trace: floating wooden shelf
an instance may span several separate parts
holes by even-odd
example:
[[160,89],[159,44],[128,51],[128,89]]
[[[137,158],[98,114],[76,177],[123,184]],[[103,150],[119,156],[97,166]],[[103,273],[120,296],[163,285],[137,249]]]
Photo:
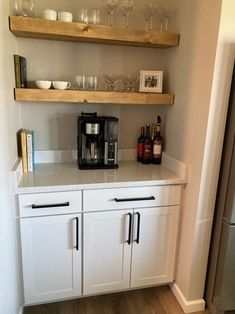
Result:
[[10,19],[10,29],[15,36],[23,37],[45,39],[50,39],[68,41],[77,41],[101,43],[105,44],[128,45],[133,46],[156,47],[165,48],[177,46],[179,45],[179,33],[161,32],[149,31],[133,30],[108,26],[104,25],[99,25],[70,22],[56,21],[52,21],[44,19],[26,17],[12,16]]
[[17,88],[15,91],[15,100],[18,101],[46,102],[60,102],[79,103],[102,104],[130,104],[153,105],[174,105],[174,94],[149,93],[133,93],[117,92],[95,91],[88,91],[66,90],[57,90],[51,89],[47,90],[39,89],[26,89]]

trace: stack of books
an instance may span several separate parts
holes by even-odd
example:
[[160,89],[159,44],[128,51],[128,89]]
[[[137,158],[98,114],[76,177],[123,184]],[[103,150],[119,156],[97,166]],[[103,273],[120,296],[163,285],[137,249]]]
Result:
[[18,55],[14,55],[14,59],[15,75],[15,80],[16,88],[27,88],[27,76],[26,63],[26,59],[23,57]]
[[18,156],[22,158],[22,162],[23,172],[24,173],[32,172],[34,168],[34,131],[24,129],[20,129],[17,133]]

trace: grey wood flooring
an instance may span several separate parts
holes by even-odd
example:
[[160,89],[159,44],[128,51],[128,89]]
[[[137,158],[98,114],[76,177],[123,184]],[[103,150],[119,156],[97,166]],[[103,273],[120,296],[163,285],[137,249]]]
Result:
[[[138,290],[95,296],[60,302],[28,307],[24,309],[24,314],[182,314],[184,313],[173,294],[168,286],[160,286],[162,287],[157,287]],[[207,309],[206,311],[197,312],[197,314],[211,314]]]

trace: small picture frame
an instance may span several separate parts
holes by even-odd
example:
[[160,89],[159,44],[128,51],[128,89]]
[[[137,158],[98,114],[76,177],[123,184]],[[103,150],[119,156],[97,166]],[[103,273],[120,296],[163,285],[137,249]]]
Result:
[[163,77],[163,71],[149,71],[141,70],[140,73],[140,82],[139,91],[141,92],[145,92],[162,93]]

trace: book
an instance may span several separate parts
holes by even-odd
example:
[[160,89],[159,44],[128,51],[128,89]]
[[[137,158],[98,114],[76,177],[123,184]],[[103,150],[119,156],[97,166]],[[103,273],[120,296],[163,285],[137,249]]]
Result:
[[20,56],[20,78],[21,88],[27,88],[27,76],[26,65],[26,61],[25,57]]
[[21,144],[22,161],[23,171],[23,173],[27,173],[28,172],[27,157],[27,145],[26,134],[26,130],[22,130],[20,134]]
[[33,136],[33,131],[27,131],[26,135],[27,149],[27,166],[28,172],[32,172],[34,167],[34,159]]
[[17,140],[18,156],[22,158],[22,163],[23,173],[32,172],[34,168],[34,132],[30,130],[24,129],[20,129],[17,133]]
[[15,77],[15,84],[16,88],[21,88],[21,81],[20,66],[20,56],[18,55],[14,55],[14,61]]
[[26,58],[19,55],[14,55],[14,59],[15,77],[15,84],[16,88],[27,88],[27,75],[26,62]]

